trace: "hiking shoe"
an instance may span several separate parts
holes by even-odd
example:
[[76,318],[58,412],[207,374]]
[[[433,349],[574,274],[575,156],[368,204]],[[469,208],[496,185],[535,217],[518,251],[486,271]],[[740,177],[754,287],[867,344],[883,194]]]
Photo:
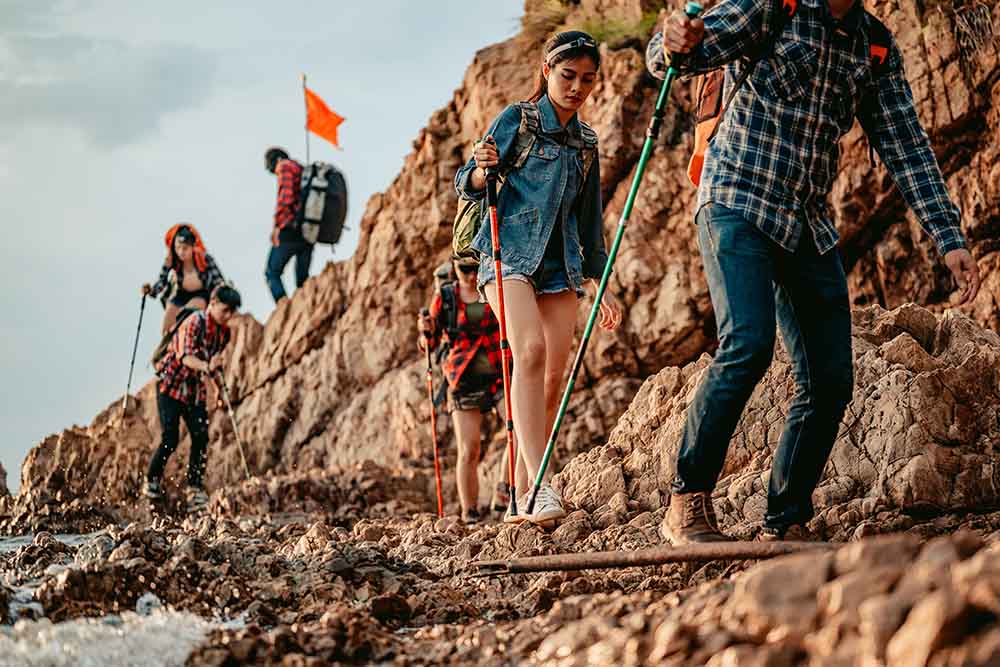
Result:
[[157,500],[162,499],[163,495],[160,481],[156,480],[148,480],[144,492],[145,497],[151,500]]
[[503,512],[510,502],[509,485],[505,482],[501,481],[497,483],[491,502],[492,509],[496,512]]
[[189,512],[196,512],[203,511],[206,507],[208,503],[208,497],[204,490],[199,488],[189,487],[187,507]]
[[[543,484],[538,491],[533,513],[525,517],[531,522],[537,524],[553,522],[566,516],[566,513],[562,505],[561,496],[548,484]],[[526,495],[530,501],[530,493]]]
[[694,492],[681,494],[672,494],[667,515],[663,525],[664,535],[673,546],[680,546],[693,543],[733,541],[719,531],[710,493],[704,492]]
[[482,518],[481,514],[477,508],[470,508],[463,513],[463,521],[468,525],[472,525],[481,522]]
[[518,524],[528,519],[528,515],[526,514],[527,506],[530,496],[530,492],[523,495],[521,498],[517,499],[518,507],[518,515],[512,515],[511,512],[512,507],[509,503],[502,521],[506,524]]
[[784,527],[774,527],[764,526],[758,535],[757,540],[763,542],[788,541],[806,541],[810,539],[810,535],[802,524],[792,524]]

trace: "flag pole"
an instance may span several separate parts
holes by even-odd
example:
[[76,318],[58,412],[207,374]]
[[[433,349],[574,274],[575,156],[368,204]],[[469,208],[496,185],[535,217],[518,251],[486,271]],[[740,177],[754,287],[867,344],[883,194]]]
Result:
[[306,74],[303,72],[301,76],[303,92],[303,97],[305,108],[305,124],[304,128],[305,134],[306,164],[310,164],[309,132],[308,125],[309,118],[308,115],[308,106],[306,92]]

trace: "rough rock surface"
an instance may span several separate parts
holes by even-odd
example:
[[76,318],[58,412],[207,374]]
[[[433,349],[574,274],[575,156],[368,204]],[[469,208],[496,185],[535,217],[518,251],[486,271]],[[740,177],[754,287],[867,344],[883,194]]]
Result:
[[[879,521],[893,509],[910,514],[1000,506],[994,461],[1000,442],[1000,337],[953,310],[939,316],[910,304],[888,312],[874,306],[854,311],[855,390],[823,479],[814,496],[818,515],[810,527],[820,535],[845,539],[844,531]],[[592,512],[601,511],[617,492],[642,509],[655,510],[666,504],[687,406],[710,360],[707,356],[682,368],[668,368],[646,381],[606,444],[574,459],[553,481],[570,503]],[[787,410],[796,392],[788,357],[779,345],[771,369],[754,392],[737,428],[714,500],[723,525],[738,534],[747,535],[761,522],[766,506],[767,475]]]
[[[529,0],[521,35],[479,51],[449,104],[432,115],[388,191],[371,197],[362,219],[359,246],[350,261],[329,265],[275,311],[264,326],[242,318],[228,354],[227,372],[253,471],[279,473],[371,459],[385,464],[401,451],[426,451],[428,441],[420,359],[414,344],[412,317],[429,298],[432,268],[446,255],[455,200],[450,181],[473,140],[504,104],[528,94],[540,42],[559,25],[584,25],[607,39],[601,77],[582,114],[599,132],[607,237],[611,239],[628,190],[658,85],[644,71],[641,54],[646,18],[660,6],[645,0],[585,0],[575,3]],[[596,396],[623,395],[602,407],[602,418],[583,423],[571,414],[562,444],[566,456],[601,441],[629,402],[628,392],[608,392],[607,382],[640,381],[667,366],[683,366],[713,347],[714,325],[690,214],[694,193],[683,177],[690,141],[690,87],[678,85],[656,150],[652,155],[610,286],[628,307],[624,326],[614,334],[597,333],[590,347],[580,387]],[[995,39],[974,50],[963,27],[978,7],[950,1],[932,4],[880,0],[869,7],[893,29],[904,52],[920,115],[938,152],[950,189],[965,211],[963,224],[986,279],[981,295],[967,311],[980,323],[996,329],[1000,322],[1000,178],[995,137],[1000,130],[1000,65]],[[950,279],[882,167],[871,169],[859,130],[843,141],[843,165],[831,201],[840,230],[855,303],[893,307],[912,300],[939,310],[948,304]],[[85,428],[73,428],[46,439],[29,454],[22,471],[22,491],[33,496],[88,497],[93,505],[115,506],[138,491],[140,474],[158,436],[153,389],[140,390],[133,413],[120,425],[112,407]],[[230,426],[221,411],[212,418],[208,483],[211,488],[241,480],[242,472]],[[184,445],[167,472],[176,479],[187,451]],[[580,305],[581,323],[590,304],[586,298]],[[999,24],[1000,6],[992,6],[992,19]]]
[[[224,413],[213,415],[207,483],[213,494],[204,516],[184,516],[178,494],[188,447],[183,445],[168,467],[168,501],[154,510],[136,497],[158,434],[153,385],[142,388],[124,420],[114,404],[86,427],[75,427],[43,440],[25,460],[17,499],[0,496],[0,534],[103,530],[81,547],[66,547],[44,533],[0,561],[4,582],[35,587],[34,598],[52,620],[117,613],[152,592],[166,605],[211,618],[245,617],[245,629],[217,629],[187,664],[602,665],[983,665],[1000,660],[1000,517],[994,459],[1000,436],[1000,313],[1000,181],[995,137],[1000,129],[1000,62],[995,41],[974,52],[962,28],[975,3],[877,0],[869,5],[898,35],[920,110],[953,193],[965,210],[964,225],[985,278],[983,293],[965,312],[949,311],[949,279],[882,168],[871,169],[859,133],[845,138],[843,166],[832,198],[855,304],[856,392],[818,494],[812,536],[851,543],[828,553],[793,556],[765,563],[730,562],[474,579],[471,562],[571,551],[634,550],[658,544],[681,420],[714,344],[714,324],[691,221],[692,190],[683,179],[690,138],[690,89],[678,86],[620,252],[611,287],[629,308],[621,331],[594,337],[557,451],[557,478],[571,512],[554,531],[492,523],[473,526],[435,517],[421,361],[414,344],[412,317],[430,296],[430,269],[446,256],[454,207],[451,178],[477,135],[503,104],[527,93],[542,38],[565,22],[616,35],[584,115],[600,133],[606,230],[609,240],[625,201],[657,85],[642,70],[642,21],[660,6],[647,0],[528,0],[522,35],[479,52],[449,104],[431,116],[394,184],[368,202],[355,257],[327,267],[276,309],[265,325],[240,317],[226,367],[254,478],[244,481],[235,439]],[[794,387],[782,350],[740,423],[715,500],[726,530],[751,538],[762,515],[769,457]],[[496,438],[482,468],[486,495],[501,464]],[[447,508],[454,515],[453,447],[445,445]],[[985,6],[1000,26],[1000,5]]]

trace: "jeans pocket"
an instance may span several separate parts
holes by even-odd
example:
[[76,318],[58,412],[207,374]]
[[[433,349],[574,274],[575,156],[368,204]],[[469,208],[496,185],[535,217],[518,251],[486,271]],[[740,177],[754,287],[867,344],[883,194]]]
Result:
[[709,204],[702,207],[698,212],[696,216],[696,224],[698,231],[698,241],[702,252],[710,251],[714,255],[717,251],[716,243],[711,226],[711,215],[710,210],[713,205]]

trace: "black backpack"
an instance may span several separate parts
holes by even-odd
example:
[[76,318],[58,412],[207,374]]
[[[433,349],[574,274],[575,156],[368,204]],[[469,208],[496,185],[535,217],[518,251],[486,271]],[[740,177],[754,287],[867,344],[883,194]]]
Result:
[[303,169],[299,207],[295,219],[295,226],[309,244],[321,243],[333,245],[339,242],[344,229],[347,210],[347,187],[343,174],[332,165],[322,162],[314,162]]
[[170,344],[173,338],[185,320],[191,315],[200,311],[200,309],[186,307],[181,309],[178,313],[174,324],[168,332],[163,335],[159,343],[154,349],[151,359],[151,363],[158,373],[159,371],[158,365],[166,355]]

